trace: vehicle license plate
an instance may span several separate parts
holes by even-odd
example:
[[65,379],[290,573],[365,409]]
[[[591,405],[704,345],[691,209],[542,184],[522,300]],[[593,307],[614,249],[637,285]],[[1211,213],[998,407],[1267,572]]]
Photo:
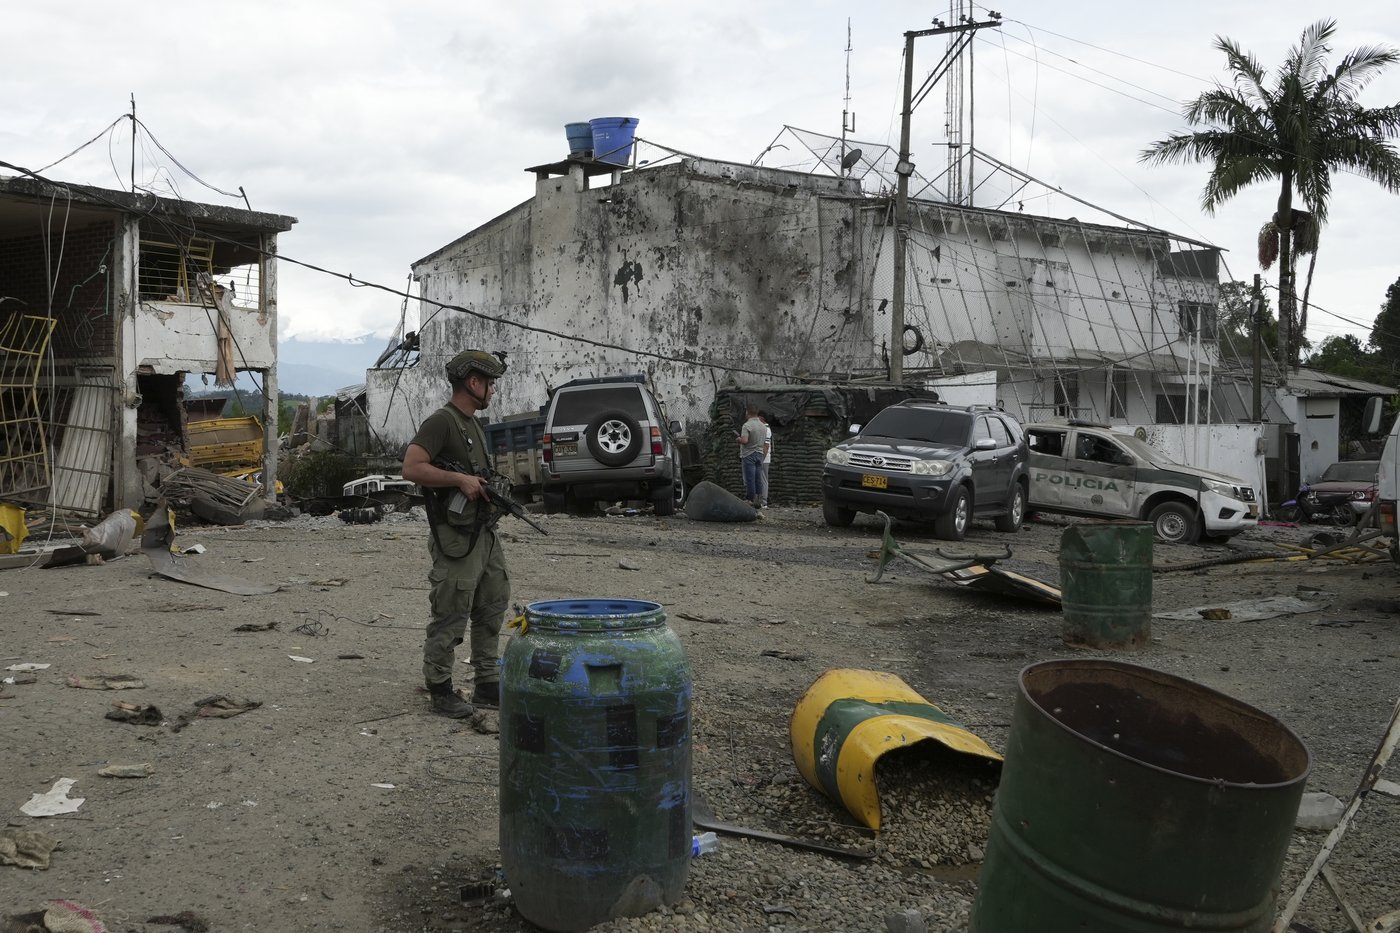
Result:
[[1251,519],[1257,519],[1259,516],[1259,509],[1258,505],[1250,505],[1248,508],[1248,517]]
[[566,443],[562,444],[556,443],[553,448],[554,452],[557,456],[573,456],[577,455],[578,449],[577,443]]
[[888,477],[882,475],[866,474],[862,474],[862,486],[866,488],[883,489],[887,489],[888,485]]

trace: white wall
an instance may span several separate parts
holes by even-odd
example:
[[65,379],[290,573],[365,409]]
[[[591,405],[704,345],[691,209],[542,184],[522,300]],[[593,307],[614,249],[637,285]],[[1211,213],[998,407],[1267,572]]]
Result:
[[1217,424],[1190,426],[1180,425],[1145,424],[1121,426],[1114,429],[1131,432],[1143,429],[1146,441],[1175,461],[1235,477],[1250,484],[1263,508],[1266,493],[1264,439],[1268,426],[1256,424]]
[[929,380],[925,383],[927,387],[938,392],[940,400],[950,405],[961,406],[979,405],[984,406],[996,406],[998,399],[998,387],[997,374],[994,369],[980,372],[941,377]]
[[[499,384],[493,417],[535,409],[546,401],[548,389],[574,378],[646,372],[674,418],[692,425],[706,420],[716,387],[726,381],[783,384],[803,373],[840,369],[869,370],[879,365],[861,266],[869,252],[859,214],[863,202],[843,195],[857,189],[847,180],[693,160],[680,164],[623,174],[611,187],[589,188],[578,175],[539,179],[534,198],[414,265],[422,297],[539,328],[533,331],[423,304],[420,367],[399,381],[411,400],[446,390],[441,368],[452,355],[469,346],[508,352],[508,371]],[[390,437],[412,436],[409,408],[401,405],[391,417]],[[713,361],[733,372],[693,363],[690,359]],[[554,334],[580,335],[603,346]]]
[[[128,336],[136,364],[158,374],[173,374],[177,372],[214,372],[218,357],[217,329],[211,318],[216,319],[216,311],[202,306],[161,302],[138,303],[134,317],[128,320]],[[274,330],[267,315],[234,306],[226,311],[235,345],[234,364],[237,369],[265,369],[275,363]]]

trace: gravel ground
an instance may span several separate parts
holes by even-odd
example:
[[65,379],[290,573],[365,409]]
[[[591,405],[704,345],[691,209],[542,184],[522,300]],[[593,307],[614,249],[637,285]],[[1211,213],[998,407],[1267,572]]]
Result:
[[[92,566],[0,572],[0,658],[53,665],[0,697],[0,740],[6,750],[0,804],[9,827],[48,832],[62,841],[47,872],[0,867],[0,914],[34,911],[48,898],[68,898],[96,910],[110,930],[143,933],[180,929],[151,919],[187,911],[214,930],[519,931],[532,929],[499,897],[462,902],[463,885],[496,875],[496,741],[489,715],[470,725],[429,716],[417,675],[426,601],[426,526],[417,510],[365,527],[312,518],[231,528],[182,528],[179,544],[205,544],[200,567],[284,587],[272,596],[240,597],[153,577],[143,556]],[[906,565],[893,565],[878,584],[865,583],[880,528],[869,518],[844,531],[825,528],[815,508],[774,508],[748,525],[706,525],[680,518],[539,516],[550,536],[505,526],[517,601],[606,594],[662,602],[693,664],[693,782],[721,820],[876,851],[875,859],[846,859],[725,835],[717,851],[693,861],[685,899],[674,908],[601,926],[600,930],[870,930],[965,929],[984,848],[996,774],[913,755],[880,766],[885,830],[875,839],[796,774],[787,733],[792,706],[816,677],[831,667],[863,667],[894,673],[1002,752],[1020,668],[1041,659],[1093,656],[1139,663],[1207,684],[1278,716],[1306,741],[1315,759],[1307,788],[1349,798],[1389,719],[1400,680],[1397,569],[1387,563],[1277,562],[1217,566],[1154,576],[1154,609],[1168,611],[1308,592],[1318,609],[1262,621],[1154,621],[1152,642],[1136,652],[1088,652],[1064,646],[1057,612],[961,589]],[[1400,907],[1400,802],[1373,795],[1332,862],[1363,917]],[[978,522],[965,547],[988,552],[1010,542],[1018,564],[1053,578],[1062,520],[1049,520],[1007,537]],[[86,801],[76,813],[33,820],[18,807],[65,776]],[[198,699],[223,693],[263,704],[240,716],[178,722]],[[1345,919],[1319,884],[1298,919],[1319,931],[1345,930]],[[1290,893],[1324,837],[1297,832],[1289,851],[1281,889]],[[139,726],[103,718],[114,698],[160,706],[165,725]],[[1302,542],[1316,529],[1259,528],[1233,543],[1251,550]],[[66,687],[68,676],[138,675],[148,686],[119,693]],[[1222,548],[1158,548],[1157,562],[1182,563],[1229,554]],[[151,763],[151,777],[123,781],[96,776],[109,763]],[[939,545],[924,529],[901,525],[895,535],[911,550]],[[234,631],[275,621],[270,631]]]

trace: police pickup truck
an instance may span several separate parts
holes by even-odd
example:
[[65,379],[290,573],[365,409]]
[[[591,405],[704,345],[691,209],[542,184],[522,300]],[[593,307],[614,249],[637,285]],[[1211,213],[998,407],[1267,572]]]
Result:
[[1253,488],[1240,479],[1174,462],[1157,449],[1132,435],[1116,432],[1103,425],[1092,425],[1072,420],[1066,424],[1033,424],[1025,426],[1030,455],[1030,510],[1103,518],[1131,518],[1153,522],[1156,539],[1165,543],[1194,544],[1201,536],[1219,542],[1255,524],[1260,514]]

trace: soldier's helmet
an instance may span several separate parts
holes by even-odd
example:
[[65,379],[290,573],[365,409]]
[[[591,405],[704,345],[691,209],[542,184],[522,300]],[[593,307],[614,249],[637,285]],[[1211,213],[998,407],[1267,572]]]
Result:
[[458,381],[466,379],[473,370],[489,378],[496,379],[503,375],[506,369],[505,354],[498,351],[494,353],[474,349],[464,351],[458,354],[449,361],[446,367],[446,373],[450,381]]

